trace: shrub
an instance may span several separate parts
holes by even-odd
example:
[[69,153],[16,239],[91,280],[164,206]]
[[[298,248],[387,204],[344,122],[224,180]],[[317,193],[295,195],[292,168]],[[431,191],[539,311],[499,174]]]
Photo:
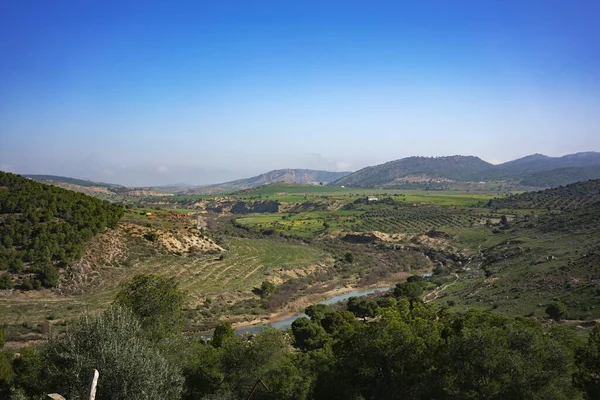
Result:
[[0,289],[10,289],[14,286],[13,285],[10,272],[6,272],[0,275]]
[[144,334],[142,326],[132,311],[126,308],[112,307],[99,317],[84,316],[61,338],[51,338],[47,352],[50,363],[48,389],[55,390],[69,398],[87,398],[87,388],[89,373],[96,368],[100,375],[96,396],[96,400],[155,399],[178,399],[181,395],[183,379],[179,369],[169,363],[160,351],[151,344]]
[[547,307],[545,311],[550,317],[556,321],[560,321],[565,314],[566,313],[566,309],[564,304],[558,301],[551,304]]

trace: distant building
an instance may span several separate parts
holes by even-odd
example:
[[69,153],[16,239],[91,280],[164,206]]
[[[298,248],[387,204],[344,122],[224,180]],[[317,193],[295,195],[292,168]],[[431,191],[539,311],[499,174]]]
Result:
[[369,196],[367,199],[368,202],[377,202],[378,200],[378,198],[373,196]]

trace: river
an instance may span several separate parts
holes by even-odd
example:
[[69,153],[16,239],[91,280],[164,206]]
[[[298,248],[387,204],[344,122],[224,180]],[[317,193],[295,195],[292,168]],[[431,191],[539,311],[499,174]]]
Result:
[[[237,329],[235,332],[239,335],[247,333],[257,334],[258,333],[267,326],[271,326],[282,330],[290,328],[293,322],[297,319],[307,315],[303,313],[299,313],[276,321],[269,324],[262,324],[244,328]],[[334,296],[317,303],[320,304],[327,304],[329,305],[344,301],[352,297],[360,297],[375,293],[384,292],[392,289],[394,287],[386,287],[382,288],[375,288],[362,290],[358,290]]]

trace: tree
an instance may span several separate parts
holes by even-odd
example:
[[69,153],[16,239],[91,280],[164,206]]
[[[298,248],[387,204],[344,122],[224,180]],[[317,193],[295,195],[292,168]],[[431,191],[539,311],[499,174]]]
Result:
[[227,341],[234,340],[236,339],[235,331],[232,326],[231,322],[220,322],[215,328],[212,339],[211,343],[213,346],[218,348],[223,346]]
[[43,286],[50,288],[57,286],[59,278],[59,274],[57,269],[54,265],[49,262],[43,264],[40,270],[39,277],[41,282]]
[[556,321],[560,321],[565,314],[566,313],[566,309],[565,305],[561,302],[557,301],[557,302],[552,303],[547,307],[545,311],[550,317]]
[[5,272],[0,275],[0,289],[10,289],[14,286],[13,285],[10,272]]
[[362,398],[367,399],[417,399],[444,398],[434,391],[439,387],[436,364],[441,346],[441,322],[436,319],[436,315],[428,306],[417,303],[412,309],[407,299],[402,299],[391,307],[380,310],[381,318],[368,324],[357,324],[354,329],[346,330],[333,345],[333,365],[322,373],[322,379],[327,382],[326,392],[321,394],[321,398],[336,399]]
[[343,330],[350,330],[354,328],[357,322],[355,316],[352,312],[345,310],[341,311],[335,311],[325,314],[324,318],[320,320],[320,323],[327,333],[331,335],[335,335],[339,333]]
[[376,302],[370,299],[362,297],[351,297],[348,299],[347,308],[348,310],[358,317],[365,319],[369,317],[374,317],[376,314],[379,307]]
[[316,321],[320,321],[325,318],[328,313],[332,313],[333,311],[329,305],[323,304],[315,304],[310,306],[305,309],[305,313],[311,320]]
[[295,340],[294,345],[298,348],[304,351],[313,350],[321,348],[328,342],[329,337],[323,327],[316,321],[312,321],[304,317],[302,317],[295,320],[292,324],[292,330]]
[[460,398],[471,399],[566,399],[579,398],[571,383],[574,366],[573,353],[570,342],[578,340],[565,332],[545,332],[540,323],[524,318],[511,318],[489,313],[471,312],[452,325],[458,329],[449,335],[442,357],[443,361],[440,366],[444,370],[443,379],[446,392]]
[[405,297],[411,301],[419,301],[423,292],[423,288],[418,283],[412,282],[407,282],[405,283],[398,283],[394,289],[394,296],[398,298]]
[[265,299],[271,296],[275,292],[277,288],[276,285],[271,282],[267,280],[266,280],[261,283],[261,284],[260,288],[257,288],[253,289],[253,292],[258,295],[263,299]]
[[131,281],[123,283],[120,292],[116,295],[115,305],[130,308],[140,320],[143,328],[152,340],[158,340],[182,330],[184,319],[185,294],[178,288],[178,283],[175,279],[152,274],[144,275],[136,275]]
[[144,333],[142,326],[134,313],[129,308],[111,307],[102,316],[82,316],[77,322],[64,336],[51,338],[46,354],[50,364],[47,370],[49,377],[47,390],[53,390],[69,398],[86,398],[89,372],[96,368],[99,372],[100,378],[96,395],[96,400],[155,399],[179,399],[181,394],[183,378],[179,369],[168,362],[159,349],[153,346]]
[[310,385],[310,381],[301,375],[301,373],[291,357],[289,349],[290,344],[287,335],[283,332],[274,328],[268,328],[250,340],[240,340],[227,342],[222,349],[221,365],[224,374],[223,381],[218,394],[224,393],[223,396],[215,397],[221,399],[228,394],[237,399],[246,398],[251,387],[255,384],[257,380],[261,379],[271,391],[271,393],[261,393],[261,398],[289,400],[306,398]]
[[353,263],[354,257],[352,253],[348,252],[347,251],[344,255],[344,260],[348,263]]
[[27,346],[20,349],[19,352],[19,356],[13,359],[12,365],[14,373],[13,384],[16,387],[20,389],[30,396],[39,396],[43,394],[42,377],[43,371],[47,366],[47,361],[37,348]]
[[0,352],[0,394],[5,399],[8,395],[13,377],[13,371],[11,365],[11,361],[10,354],[4,352]]
[[575,375],[575,382],[577,386],[583,389],[588,399],[595,399],[600,398],[600,325],[596,325],[590,334],[588,339],[587,346],[579,351],[577,357],[577,371]]
[[413,283],[417,284],[422,287],[424,287],[427,285],[427,281],[423,276],[419,275],[412,275],[408,277],[406,282],[409,283]]

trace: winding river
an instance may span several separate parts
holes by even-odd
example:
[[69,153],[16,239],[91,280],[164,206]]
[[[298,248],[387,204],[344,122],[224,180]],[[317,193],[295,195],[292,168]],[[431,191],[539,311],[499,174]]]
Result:
[[[235,331],[237,335],[248,333],[256,334],[260,332],[264,327],[269,326],[284,330],[289,328],[296,319],[307,316],[303,313],[299,313],[280,320],[275,321],[269,324],[262,324],[244,328],[240,328]],[[331,297],[316,304],[334,304],[348,299],[351,297],[361,297],[375,293],[384,292],[392,289],[394,287],[386,287],[382,288],[375,288],[363,290],[359,290],[346,293]]]

